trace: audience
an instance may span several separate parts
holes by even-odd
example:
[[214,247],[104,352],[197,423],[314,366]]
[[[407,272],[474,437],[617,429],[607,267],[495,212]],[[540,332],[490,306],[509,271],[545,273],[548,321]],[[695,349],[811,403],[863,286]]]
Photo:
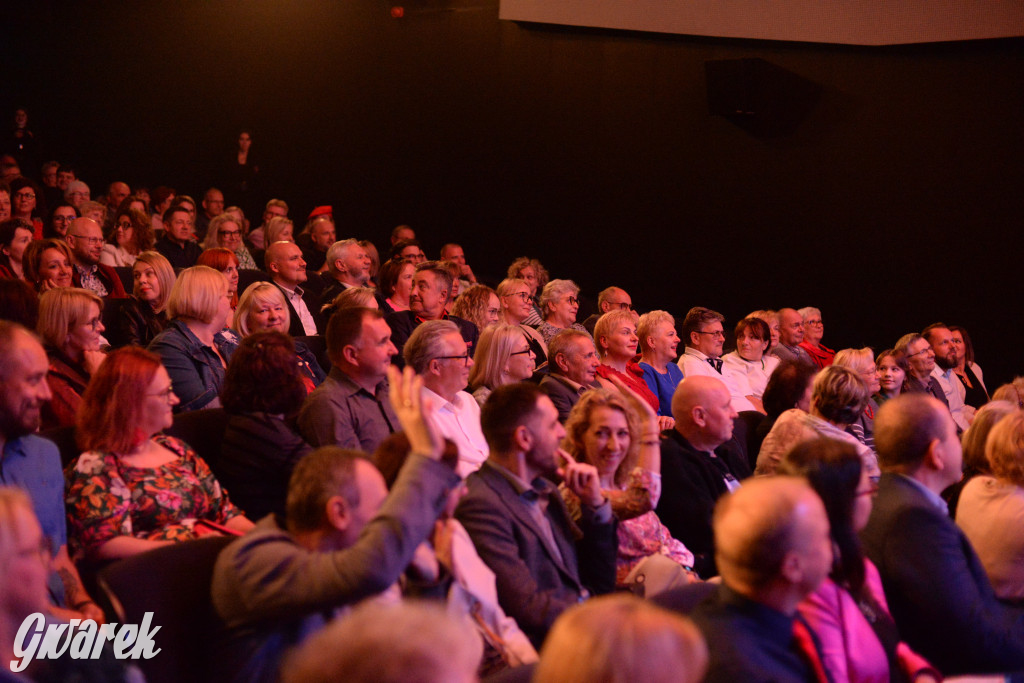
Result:
[[780,362],[776,356],[767,354],[773,344],[769,324],[760,318],[752,316],[738,321],[734,333],[736,345],[735,350],[722,356],[722,375],[728,386],[735,387],[735,393],[744,398],[756,411],[766,413],[763,399],[769,380]]
[[34,229],[30,223],[21,219],[9,219],[0,223],[0,279],[26,279],[23,263],[23,259],[26,249],[33,240]]
[[680,340],[675,328],[675,319],[666,311],[651,311],[640,316],[636,324],[636,333],[639,340],[641,359],[638,364],[643,372],[643,378],[649,390],[657,397],[659,405],[658,416],[671,418],[671,401],[676,388],[683,378],[682,370],[673,362],[677,356],[677,348]]
[[48,238],[31,242],[27,247],[23,257],[23,265],[26,280],[35,287],[40,294],[50,289],[57,288],[71,287],[73,275],[71,250],[63,239]]
[[708,659],[707,648],[701,635],[690,620],[632,596],[616,595],[599,597],[567,610],[559,617],[546,640],[533,679],[534,683],[584,683],[641,680],[647,683],[699,683],[703,681]]
[[228,250],[233,253],[237,262],[237,269],[256,270],[258,267],[252,255],[243,243],[243,225],[233,213],[223,212],[214,217],[209,222],[202,246],[206,251],[218,247]]
[[325,262],[328,270],[322,275],[326,285],[323,290],[322,297],[324,301],[332,301],[340,292],[353,287],[364,287],[367,283],[371,262],[366,250],[360,245],[356,239],[347,239],[341,241],[333,242],[326,250]]
[[829,524],[834,556],[830,574],[797,608],[819,640],[824,665],[834,680],[853,683],[882,680],[938,681],[942,678],[927,662],[899,640],[897,626],[889,613],[877,568],[863,556],[858,534],[866,525],[877,488],[851,445],[830,439],[816,439],[798,444],[785,455],[779,469],[780,474],[805,478],[824,503]]
[[[155,242],[154,249],[166,257],[175,269],[184,269],[193,266],[203,249],[193,240],[193,228],[191,215],[185,205],[173,205],[163,213],[161,225],[163,232],[162,236]],[[153,227],[156,228],[156,220]]]
[[232,494],[232,499],[253,519],[260,519],[270,513],[284,515],[288,480],[296,463],[312,449],[291,426],[307,393],[296,361],[296,350],[291,338],[279,331],[262,331],[245,336],[227,367],[221,399],[228,418],[217,464],[218,477]]
[[233,505],[203,460],[184,442],[160,433],[173,423],[172,409],[178,402],[170,377],[155,354],[129,346],[112,352],[96,372],[85,394],[76,419],[76,438],[83,452],[68,468],[66,501],[72,546],[86,557],[98,560],[123,558],[170,543],[192,539],[206,534],[245,533],[253,524]]
[[[543,314],[543,321],[536,329],[549,344],[553,336],[563,329],[572,329],[589,334],[583,326],[575,321],[579,307],[578,293],[580,288],[571,280],[557,279],[549,282],[544,286],[539,299],[539,307]],[[529,323],[529,318],[523,322]]]
[[132,272],[134,284],[132,296],[126,299],[118,310],[111,340],[118,346],[132,345],[145,347],[168,326],[166,311],[171,290],[175,281],[175,275],[171,265],[164,256],[155,251],[145,251],[138,255],[132,266]]
[[492,391],[499,386],[529,379],[532,375],[535,368],[535,358],[526,337],[521,331],[522,327],[503,324],[497,324],[484,330],[480,337],[468,378],[468,382],[474,398],[482,407]]
[[799,312],[791,308],[783,308],[778,311],[779,327],[779,340],[777,344],[773,343],[771,353],[783,361],[787,360],[799,362],[819,368],[805,349],[799,345],[804,341],[804,333],[803,318]]
[[496,293],[499,299],[501,311],[501,321],[510,325],[518,325],[527,336],[531,349],[534,353],[539,367],[549,360],[547,343],[538,331],[532,326],[526,323],[527,319],[534,313],[533,300],[529,287],[525,280],[514,278],[506,278],[497,286]]
[[494,290],[484,284],[473,284],[464,289],[455,301],[451,308],[452,314],[476,325],[481,334],[490,327],[499,323],[501,310],[499,299]]
[[572,408],[586,391],[599,386],[596,381],[597,372],[600,362],[593,340],[588,333],[571,329],[560,331],[551,339],[548,348],[549,358],[548,373],[544,375],[539,384],[554,404],[558,413],[560,422],[565,423]]
[[989,395],[984,383],[982,370],[975,361],[974,348],[967,330],[961,326],[951,325],[952,342],[957,351],[957,365],[954,370],[965,389],[965,404],[977,410],[989,400]]
[[141,252],[146,251],[153,248],[154,240],[150,221],[145,212],[138,209],[126,208],[115,213],[113,222],[107,237],[107,243],[103,245],[102,252],[100,256],[100,264],[115,267],[130,267]]
[[[601,291],[598,295],[597,306],[598,304],[598,312],[588,317],[583,323],[584,327],[589,334],[593,335],[595,326],[600,317],[609,312],[617,310],[633,311],[632,300],[628,293],[621,288],[613,286]],[[634,316],[635,323],[638,316]]]
[[543,320],[543,312],[538,303],[538,292],[544,289],[549,280],[549,273],[538,260],[525,257],[520,257],[513,261],[508,268],[507,277],[511,279],[520,279],[526,282],[529,289],[528,293],[531,298],[531,312],[521,323],[532,326],[539,326]]
[[[1013,410],[1002,417],[992,426],[985,444],[985,454],[991,474],[979,473],[964,485],[955,514],[956,521],[974,548],[996,594],[1000,599],[1019,604],[1024,597],[1024,529],[1021,524],[1024,513],[1024,411]],[[977,424],[976,420],[966,433],[971,433]]]
[[847,427],[846,431],[869,449],[874,450],[873,418],[880,405],[873,398],[881,389],[872,349],[866,347],[859,349],[844,349],[835,354],[833,363],[840,366],[849,368],[860,376],[867,386],[869,395],[864,409],[860,416]]
[[876,501],[861,537],[867,557],[877,566],[893,617],[907,643],[947,676],[1024,670],[1024,609],[1000,603],[970,542],[949,517],[939,493],[961,478],[962,453],[955,425],[946,407],[935,398],[912,393],[889,400],[881,407],[875,421],[876,446],[883,471]]
[[167,305],[167,313],[170,320],[168,327],[154,338],[147,348],[158,355],[171,378],[178,401],[174,406],[174,412],[182,412],[220,406],[219,395],[223,385],[226,365],[238,343],[238,335],[225,327],[230,311],[230,297],[227,280],[223,274],[206,266],[195,266],[182,271],[171,290]]
[[722,355],[725,338],[723,323],[725,318],[718,312],[699,306],[689,310],[682,324],[682,338],[685,344],[685,349],[677,362],[685,377],[698,376],[712,377],[723,382],[730,392],[732,406],[735,411],[755,411],[757,406],[745,397],[746,383],[734,382],[732,374],[725,375]]
[[836,352],[821,344],[824,328],[821,311],[814,307],[801,308],[798,312],[802,319],[803,341],[799,342],[799,347],[806,351],[816,366],[822,369],[833,363]]
[[407,260],[388,260],[380,267],[380,278],[378,291],[384,298],[384,304],[383,308],[387,314],[409,310],[409,299],[412,289],[415,266]]
[[286,650],[322,629],[337,610],[389,590],[409,564],[420,543],[428,536],[459,479],[441,459],[442,448],[423,415],[420,397],[421,381],[408,369],[404,376],[390,369],[391,405],[411,443],[411,452],[389,495],[381,475],[360,452],[334,447],[318,448],[298,462],[289,481],[285,517],[266,516],[253,531],[230,544],[217,559],[212,585],[213,604],[229,639],[220,662],[224,681],[277,681],[280,661]]
[[72,277],[73,286],[88,289],[101,297],[126,298],[124,287],[116,271],[111,267],[100,262],[104,241],[102,230],[99,223],[90,218],[83,217],[76,219],[72,222],[65,239],[71,250],[73,270]]
[[612,378],[618,379],[644,398],[656,413],[660,407],[659,400],[644,380],[644,371],[634,359],[637,355],[638,338],[636,332],[636,319],[630,310],[614,310],[601,316],[594,328],[595,332],[594,341],[601,362],[597,369],[597,384],[610,390],[615,388]]
[[207,266],[222,273],[227,279],[229,292],[231,299],[231,308],[232,312],[228,319],[227,326],[232,326],[233,317],[239,301],[238,287],[239,281],[239,262],[237,257],[231,250],[220,247],[213,247],[203,251],[197,260],[195,265]]
[[104,358],[102,347],[106,342],[101,335],[105,329],[101,316],[104,300],[88,290],[77,288],[61,288],[47,291],[40,297],[39,316],[37,331],[44,343],[49,363],[46,380],[52,393],[52,400],[43,406],[43,429],[73,425],[86,386]]
[[992,471],[986,452],[987,439],[992,429],[1002,418],[1019,409],[1015,404],[1002,400],[992,400],[980,409],[970,427],[963,433],[961,440],[963,455],[963,475],[961,479],[944,490],[941,495],[948,505],[950,517],[957,520],[958,503],[964,488],[973,478],[982,475],[991,475]]
[[54,206],[44,227],[43,232],[43,238],[64,238],[72,221],[81,216],[77,208],[63,201]]
[[944,323],[936,323],[926,327],[922,334],[931,346],[934,357],[935,366],[931,374],[937,381],[944,395],[951,414],[960,432],[967,429],[973,419],[975,409],[965,404],[966,388],[954,374],[959,361],[958,351],[953,342],[952,333]]
[[336,242],[336,229],[332,207],[326,206],[316,207],[311,213],[304,228],[296,238],[296,242],[303,251],[303,256],[312,272],[322,273],[328,265],[327,254],[330,246]]
[[[684,545],[673,537],[654,511],[661,495],[660,448],[658,416],[643,398],[618,381],[614,390],[599,389],[587,393],[573,409],[566,424],[565,448],[577,461],[591,464],[596,468],[602,493],[611,503],[613,513],[618,520],[618,551],[616,563],[616,583],[618,587],[636,590],[646,597],[676,586],[699,580],[693,570],[694,556]],[[580,516],[580,498],[567,488],[562,489],[563,496],[574,519]]]
[[301,249],[292,242],[276,241],[270,244],[265,255],[266,268],[271,277],[273,284],[277,286],[285,297],[290,321],[288,333],[295,337],[319,335],[323,323],[320,313],[320,299],[315,293],[300,286],[307,278],[306,265],[301,255]]
[[876,361],[876,371],[879,389],[871,398],[880,406],[888,400],[900,394],[909,368],[905,356],[892,349],[888,349],[878,354]]

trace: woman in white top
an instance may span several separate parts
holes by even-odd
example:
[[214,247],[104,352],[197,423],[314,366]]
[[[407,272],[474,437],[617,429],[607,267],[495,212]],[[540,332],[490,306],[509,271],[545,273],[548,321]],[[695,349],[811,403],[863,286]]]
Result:
[[100,257],[100,262],[113,267],[132,266],[140,253],[152,249],[154,242],[154,236],[150,220],[144,212],[137,209],[124,208],[114,218],[113,224]]
[[723,356],[722,374],[729,378],[730,385],[738,388],[740,393],[760,412],[765,413],[762,398],[769,379],[780,362],[778,358],[767,353],[771,346],[771,333],[769,324],[763,319],[758,317],[748,317],[738,322],[735,329],[736,350]]

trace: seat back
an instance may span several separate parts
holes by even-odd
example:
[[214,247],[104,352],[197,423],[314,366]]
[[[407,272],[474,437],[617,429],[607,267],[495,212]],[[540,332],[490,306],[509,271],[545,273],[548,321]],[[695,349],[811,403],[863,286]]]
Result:
[[165,430],[166,434],[182,440],[194,449],[199,456],[205,461],[216,474],[216,467],[219,460],[221,446],[226,428],[227,416],[223,408],[207,408],[203,409],[176,414],[172,426]]
[[743,447],[752,472],[755,467],[757,458],[760,448],[760,442],[757,436],[757,428],[766,417],[762,412],[752,411],[740,411],[734,421],[734,431],[733,438]]
[[97,583],[107,602],[109,618],[120,623],[141,624],[147,612],[152,612],[150,631],[159,625],[160,629],[152,638],[161,652],[151,659],[140,659],[136,662],[150,683],[178,683],[182,681],[198,682],[212,680],[213,645],[220,625],[213,608],[210,588],[214,566],[220,551],[234,539],[223,535],[176,543],[118,561],[100,571]]

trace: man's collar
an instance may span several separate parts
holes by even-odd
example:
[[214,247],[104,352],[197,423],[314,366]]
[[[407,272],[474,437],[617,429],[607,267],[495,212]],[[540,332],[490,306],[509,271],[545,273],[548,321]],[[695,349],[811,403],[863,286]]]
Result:
[[532,482],[528,482],[518,475],[502,465],[498,464],[492,459],[488,459],[486,462],[508,481],[518,495],[532,501],[539,497],[549,495],[556,489],[552,483],[540,476],[535,477]]
[[923,483],[911,476],[900,473],[892,473],[908,482],[923,494],[930,504],[945,515],[949,515],[947,503],[938,495],[930,489]]
[[274,280],[275,284],[286,293],[295,295],[301,298],[304,293],[304,291],[297,283],[293,288],[289,288],[278,280]]
[[98,263],[90,266],[85,266],[81,265],[76,261],[73,266],[78,270],[80,274],[93,274],[98,272],[99,268]]
[[686,346],[684,350],[684,355],[693,356],[705,362],[710,357],[705,354],[697,349],[691,346]]
[[357,382],[347,373],[334,364],[329,371],[329,377],[337,382],[345,392],[346,397],[362,392],[367,393],[375,397],[384,389],[388,387],[386,379],[381,379],[375,386],[373,391],[370,391]]

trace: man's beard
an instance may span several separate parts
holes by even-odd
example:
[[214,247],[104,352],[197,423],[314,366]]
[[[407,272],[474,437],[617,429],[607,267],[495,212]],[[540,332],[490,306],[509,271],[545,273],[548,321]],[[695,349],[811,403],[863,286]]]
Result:
[[940,356],[936,355],[935,362],[941,369],[946,370],[952,369],[957,367],[957,359],[955,355],[951,356]]

